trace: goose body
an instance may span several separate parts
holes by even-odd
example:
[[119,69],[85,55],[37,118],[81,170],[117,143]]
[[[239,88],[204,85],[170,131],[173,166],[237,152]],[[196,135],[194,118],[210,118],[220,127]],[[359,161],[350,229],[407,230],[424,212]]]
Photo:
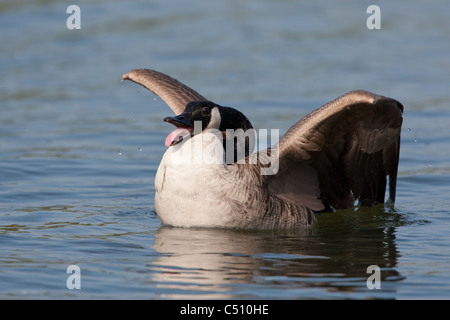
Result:
[[[150,69],[137,69],[124,74],[122,78],[139,83],[162,98],[175,113],[175,117],[168,117],[163,120],[177,127],[166,139],[167,150],[162,159],[155,178],[155,205],[156,211],[163,224],[180,227],[204,227],[278,229],[292,229],[312,226],[316,221],[316,212],[354,207],[356,200],[362,205],[371,205],[384,202],[387,183],[389,184],[389,203],[394,204],[399,153],[403,106],[396,100],[360,90],[347,93],[321,107],[293,125],[278,143],[267,149],[252,153],[254,142],[251,133],[237,145],[235,138],[229,136],[229,130],[251,132],[253,127],[248,119],[236,109],[217,105],[168,75]],[[273,170],[268,173],[264,169],[276,163]],[[226,147],[232,145],[232,158]]]
[[[227,166],[220,163],[222,159],[203,159],[203,153],[195,145],[199,143],[201,147],[207,148],[204,137],[200,134],[184,142],[168,148],[161,161],[155,179],[155,203],[156,211],[164,224],[182,227],[205,226],[211,227],[220,226],[233,226],[232,212],[229,200],[223,196],[231,192],[230,184],[222,178],[227,176]],[[220,140],[216,142],[213,136],[213,143],[217,144],[219,148],[223,148]]]

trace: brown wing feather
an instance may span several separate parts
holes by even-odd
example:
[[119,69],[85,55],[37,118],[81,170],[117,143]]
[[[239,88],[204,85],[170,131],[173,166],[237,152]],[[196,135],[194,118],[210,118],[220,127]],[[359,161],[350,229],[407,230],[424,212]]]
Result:
[[157,95],[166,102],[176,115],[181,114],[184,110],[187,104],[192,101],[206,101],[206,99],[194,90],[175,79],[163,73],[148,69],[135,69],[121,76],[123,80],[130,80],[143,86]]
[[[344,95],[314,111],[291,127],[279,142],[279,172],[275,175],[267,178],[269,190],[280,197],[288,198],[316,210],[321,207],[325,209],[330,205],[335,208],[345,208],[353,206],[356,199],[363,205],[384,202],[387,177],[389,175],[389,200],[393,203],[395,199],[395,191],[398,165],[403,106],[398,101],[365,91],[353,91]],[[316,187],[311,186],[308,194],[295,194],[289,189],[289,185],[311,183],[311,173],[306,182],[300,173],[306,168],[315,171],[317,178]],[[289,184],[280,189],[280,177],[289,177]],[[317,200],[311,204],[311,195],[315,195]],[[320,199],[317,199],[318,187],[320,191]],[[294,168],[299,166],[303,167],[300,171]],[[302,188],[296,187],[291,190]]]

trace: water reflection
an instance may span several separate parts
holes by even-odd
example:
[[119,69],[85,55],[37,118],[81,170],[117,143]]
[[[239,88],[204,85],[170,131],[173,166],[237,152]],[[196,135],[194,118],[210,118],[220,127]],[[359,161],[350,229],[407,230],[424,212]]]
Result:
[[[319,216],[319,227],[313,230],[290,232],[222,230],[210,229],[188,229],[163,227],[158,230],[153,248],[162,255],[149,266],[154,270],[152,280],[164,291],[167,298],[258,298],[258,292],[267,299],[276,283],[284,298],[307,298],[311,289],[323,291],[322,297],[332,297],[335,292],[348,292],[351,298],[367,298],[368,296],[390,298],[396,290],[396,283],[403,278],[396,269],[398,254],[395,239],[395,231],[398,226],[404,224],[405,220],[400,214],[393,211],[387,212],[382,208],[373,208],[338,212]],[[381,269],[382,289],[376,292],[367,289],[366,282],[368,276],[366,268],[370,265],[378,265]]]

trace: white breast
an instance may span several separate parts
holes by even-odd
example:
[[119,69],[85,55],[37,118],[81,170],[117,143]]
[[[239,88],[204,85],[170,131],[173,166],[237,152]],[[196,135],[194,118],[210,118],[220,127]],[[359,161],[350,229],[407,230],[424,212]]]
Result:
[[222,141],[213,133],[204,133],[196,135],[190,139],[169,148],[164,155],[157,172],[155,179],[156,192],[155,197],[155,205],[157,213],[163,224],[181,227],[189,227],[200,226],[204,227],[231,226],[234,211],[226,197],[229,183],[225,183],[227,179],[228,170],[224,162],[223,148]]

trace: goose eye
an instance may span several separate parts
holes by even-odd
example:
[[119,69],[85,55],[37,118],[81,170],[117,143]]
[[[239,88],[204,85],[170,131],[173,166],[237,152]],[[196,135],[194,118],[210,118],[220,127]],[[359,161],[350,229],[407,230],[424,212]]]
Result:
[[201,111],[202,116],[209,116],[210,114],[210,109],[207,107],[203,107]]

